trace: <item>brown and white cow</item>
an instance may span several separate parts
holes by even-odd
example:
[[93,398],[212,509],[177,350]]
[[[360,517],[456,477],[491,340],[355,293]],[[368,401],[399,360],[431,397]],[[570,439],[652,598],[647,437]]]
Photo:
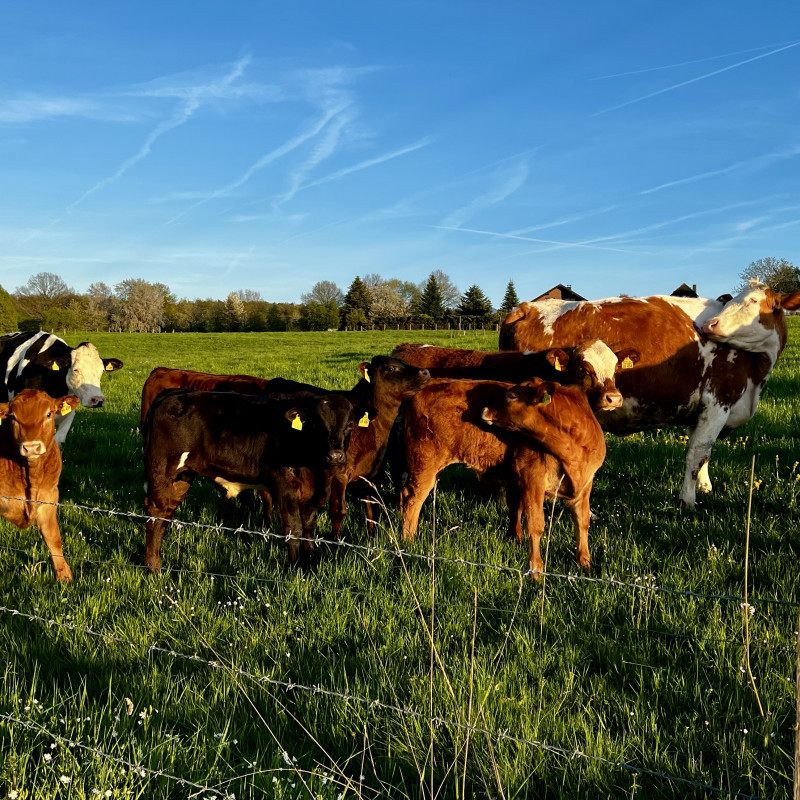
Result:
[[695,506],[696,490],[709,493],[712,489],[708,468],[712,446],[719,436],[747,422],[754,414],[762,390],[786,342],[787,332],[784,311],[800,308],[800,294],[777,294],[762,284],[755,282],[726,303],[710,299],[663,296],[572,302],[552,300],[522,303],[505,318],[500,331],[500,348],[520,350],[570,346],[588,337],[597,337],[618,347],[636,346],[641,355],[639,362],[619,375],[616,383],[625,400],[621,408],[597,414],[604,430],[620,435],[671,425],[686,425],[690,432],[683,487],[679,499],[689,509]]
[[72,395],[55,398],[42,391],[27,389],[18,394],[8,403],[0,403],[0,493],[0,514],[19,528],[26,528],[33,524],[37,525],[51,554],[56,577],[65,582],[72,580],[72,573],[63,554],[56,510],[59,494],[58,486],[62,465],[60,450],[55,441],[55,423],[57,414],[66,417],[80,404],[79,398]]
[[517,383],[537,377],[563,384],[578,385],[587,395],[594,410],[608,410],[621,406],[623,399],[615,384],[615,376],[620,370],[633,365],[640,358],[635,348],[626,348],[615,353],[603,341],[588,340],[571,347],[546,349],[539,352],[496,352],[405,343],[397,346],[392,355],[415,366],[428,369],[432,377],[440,377],[479,380],[493,380]]
[[588,544],[589,500],[594,475],[606,456],[603,433],[583,392],[576,386],[565,387],[537,379],[523,386],[493,381],[434,379],[404,407],[405,449],[408,477],[401,492],[403,507],[403,538],[415,537],[421,508],[441,471],[451,464],[462,464],[481,475],[504,484],[509,510],[509,535],[522,541],[521,511],[525,513],[530,542],[530,567],[535,573],[542,570],[539,542],[544,528],[544,494],[557,495],[567,500],[575,526],[578,562],[585,571],[591,567]]

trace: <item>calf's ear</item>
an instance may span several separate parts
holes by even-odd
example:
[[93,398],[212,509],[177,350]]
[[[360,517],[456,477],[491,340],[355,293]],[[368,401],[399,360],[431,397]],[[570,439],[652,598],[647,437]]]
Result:
[[285,412],[286,419],[291,423],[291,427],[296,430],[302,430],[304,422],[306,421],[307,417],[305,412],[296,408],[291,408]]
[[534,393],[535,401],[540,404],[545,405],[549,404],[552,400],[554,394],[559,387],[559,384],[549,381],[544,381],[535,388]]
[[359,364],[359,369],[360,373],[364,379],[368,382],[370,381],[370,377],[369,373],[370,363],[366,361]]
[[716,301],[721,303],[724,305],[731,301],[733,297],[730,293],[725,293],[716,298]]
[[63,416],[70,413],[75,410],[80,403],[80,399],[74,395],[67,395],[53,400],[52,410],[58,412]]
[[371,422],[378,416],[378,410],[373,406],[361,406],[354,411],[354,416],[359,427],[368,427]]
[[618,359],[616,371],[632,368],[641,358],[639,351],[632,348],[623,348],[615,353]]
[[113,358],[111,359],[102,359],[105,371],[114,371],[123,368],[123,362],[118,359]]
[[547,351],[545,358],[556,371],[565,371],[568,364],[569,358],[567,354],[563,349],[555,348]]
[[0,403],[0,421],[6,418],[10,415],[10,403]]

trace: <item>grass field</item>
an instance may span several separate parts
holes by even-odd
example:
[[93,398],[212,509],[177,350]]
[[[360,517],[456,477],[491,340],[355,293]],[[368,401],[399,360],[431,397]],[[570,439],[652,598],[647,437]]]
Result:
[[[211,527],[167,530],[162,575],[151,577],[143,571],[144,520],[64,507],[59,513],[66,554],[76,578],[71,586],[57,586],[41,535],[0,522],[0,647],[5,656],[0,696],[0,797],[251,798],[699,798],[740,793],[767,798],[791,797],[798,553],[800,319],[790,320],[790,339],[752,422],[715,447],[711,469],[716,495],[701,498],[695,514],[677,510],[685,450],[682,430],[671,429],[608,440],[608,457],[596,480],[590,542],[601,582],[581,581],[574,562],[571,524],[556,506],[548,569],[574,577],[551,577],[543,584],[521,578],[527,553],[505,539],[505,509],[489,489],[458,468],[442,475],[434,503],[427,501],[413,552],[440,556],[437,561],[393,554],[397,515],[391,510],[375,539],[368,536],[361,509],[351,506],[344,530],[346,542],[376,547],[371,550],[323,545],[318,567],[305,573],[287,567],[284,544],[252,533],[264,527],[257,505],[227,502],[199,479],[177,516]],[[122,358],[126,368],[106,378],[107,408],[79,411],[65,447],[62,502],[142,514],[143,478],[138,420],[140,387],[154,365],[294,378],[336,388],[355,384],[358,363],[407,339],[492,349],[495,334],[388,333],[79,335],[65,337],[72,345],[91,337],[104,356]],[[746,675],[741,601],[695,595],[742,596],[750,464],[756,456],[749,562],[751,596],[790,603],[755,602],[749,621],[750,659],[764,714]],[[318,535],[331,531],[323,513]]]

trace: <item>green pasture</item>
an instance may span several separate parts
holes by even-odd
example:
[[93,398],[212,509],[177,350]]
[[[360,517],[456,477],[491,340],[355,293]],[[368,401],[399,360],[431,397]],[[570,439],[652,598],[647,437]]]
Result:
[[[596,480],[590,543],[599,581],[583,581],[574,563],[571,523],[558,505],[553,515],[548,570],[560,574],[541,584],[522,577],[527,553],[505,538],[505,508],[492,491],[459,467],[445,473],[423,512],[419,535],[402,558],[394,552],[398,520],[386,485],[388,512],[376,537],[368,537],[361,508],[350,506],[344,541],[376,550],[322,545],[318,566],[305,572],[288,568],[283,543],[257,535],[266,526],[256,502],[226,502],[211,485],[198,480],[177,516],[211,527],[167,530],[160,576],[143,571],[144,520],[123,514],[142,514],[143,476],[138,418],[141,384],[155,365],[294,378],[338,389],[356,383],[358,363],[408,340],[493,349],[496,334],[407,333],[92,334],[67,336],[72,345],[90,337],[104,356],[122,358],[126,367],[106,379],[107,408],[79,411],[64,450],[61,501],[88,507],[59,510],[64,547],[76,581],[58,586],[40,534],[0,523],[0,652],[0,798],[387,798],[619,798],[790,797],[792,785],[798,554],[800,320],[792,319],[791,338],[752,421],[715,447],[711,470],[717,493],[701,497],[695,514],[677,509],[685,446],[679,428],[608,440],[608,457]],[[744,593],[745,524],[752,456],[756,458],[749,554],[751,614],[735,599]],[[751,668],[763,712],[746,672],[744,623],[747,614]],[[331,532],[323,513],[318,535]],[[125,512],[112,517],[91,507]],[[440,561],[413,557],[435,552]]]

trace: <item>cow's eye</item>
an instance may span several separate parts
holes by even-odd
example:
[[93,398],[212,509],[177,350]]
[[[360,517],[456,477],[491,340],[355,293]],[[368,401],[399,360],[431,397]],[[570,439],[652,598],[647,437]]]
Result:
[[52,417],[52,411],[48,411],[46,415],[46,419],[47,417],[48,419]]

